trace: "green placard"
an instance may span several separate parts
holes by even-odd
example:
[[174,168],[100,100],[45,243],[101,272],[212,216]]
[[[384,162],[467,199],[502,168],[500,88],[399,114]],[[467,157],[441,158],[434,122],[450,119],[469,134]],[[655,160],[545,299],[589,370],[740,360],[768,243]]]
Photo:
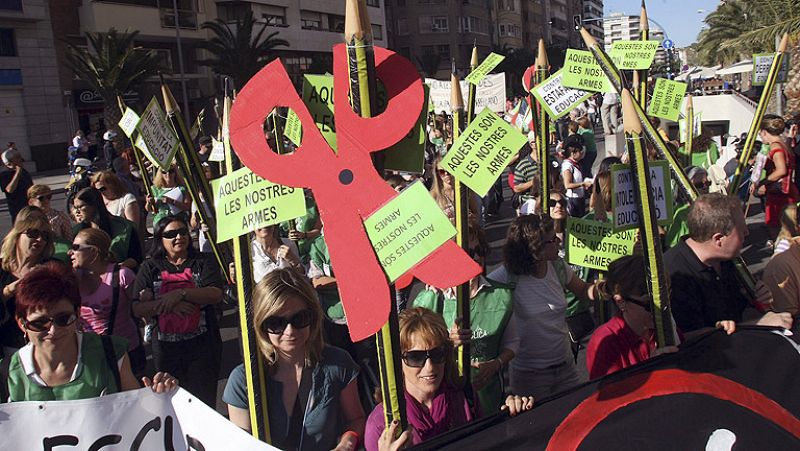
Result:
[[302,132],[302,125],[300,119],[292,109],[289,109],[288,111],[284,129],[284,135],[292,142],[297,146],[301,146]]
[[[385,169],[390,170],[421,174],[424,172],[424,157],[426,137],[426,124],[427,112],[425,108],[422,108],[417,122],[415,125],[404,138],[385,152],[385,158],[384,165]],[[428,103],[429,95],[429,87],[423,84],[424,94],[424,105]]]
[[334,102],[333,77],[329,75],[304,75],[302,98],[317,127],[320,131],[325,139],[334,151],[337,150],[334,117]]
[[138,130],[143,141],[147,145],[142,150],[145,155],[155,164],[166,172],[171,165],[180,144],[171,127],[166,121],[166,116],[160,105],[154,96],[144,111],[136,128]]
[[[752,86],[764,86],[766,82],[772,63],[774,59],[775,53],[760,53],[753,56]],[[790,55],[785,52],[778,73],[776,83],[784,83],[786,80],[789,68],[789,59]]]
[[306,214],[305,196],[302,189],[275,184],[264,179],[245,167],[211,182],[215,197],[217,228],[217,242],[220,243],[242,235],[262,227],[290,220]]
[[602,69],[597,63],[591,52],[572,49],[567,49],[563,71],[562,85],[566,87],[596,92],[610,92],[614,90],[612,84],[605,75]]
[[381,265],[390,281],[393,282],[433,252],[440,246],[456,234],[456,230],[421,182],[417,181],[376,211],[364,221],[364,226]]
[[468,127],[453,144],[450,151],[446,154],[439,165],[481,197],[485,196],[491,187],[522,146],[527,142],[527,138],[516,129],[488,108],[484,108],[482,112],[472,121]]
[[592,95],[593,93],[577,89],[569,88],[563,86],[563,73],[564,69],[560,69],[544,81],[535,87],[532,93],[544,107],[550,117],[555,120],[565,115]]
[[687,83],[674,81],[659,77],[656,81],[652,96],[648,108],[648,115],[659,117],[673,121],[678,121],[680,115],[682,102],[687,88]]
[[125,111],[122,117],[118,123],[121,130],[130,138],[131,138],[136,129],[136,127],[140,120],[140,118],[135,111],[130,108],[126,107]]
[[623,256],[632,255],[636,238],[636,230],[629,230],[614,232],[611,224],[598,221],[568,217],[565,236],[567,237],[566,250],[567,263],[598,270],[606,271],[610,263]]
[[651,66],[657,50],[660,45],[660,41],[621,40],[613,42],[609,55],[612,60],[620,70],[636,70],[647,69]]
[[[620,231],[639,227],[639,222],[634,183],[630,166],[621,164],[612,166],[612,192],[613,230]],[[667,225],[672,221],[673,211],[673,205],[670,179],[669,162],[661,160],[649,162],[651,176],[652,198],[652,205],[655,210],[656,217],[659,225]]]
[[467,76],[465,80],[477,86],[483,78],[487,75],[498,65],[505,59],[504,55],[497,54],[492,52],[484,59],[482,63]]

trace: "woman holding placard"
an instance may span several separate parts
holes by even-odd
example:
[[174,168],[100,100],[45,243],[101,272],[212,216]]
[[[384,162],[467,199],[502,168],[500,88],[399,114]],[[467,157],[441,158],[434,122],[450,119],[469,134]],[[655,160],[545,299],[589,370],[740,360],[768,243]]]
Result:
[[171,215],[177,215],[188,214],[192,203],[185,187],[183,181],[177,173],[174,165],[167,170],[159,169],[153,179],[152,196],[148,196],[146,200],[146,210],[155,212],[153,219],[153,224],[159,223],[162,218]]

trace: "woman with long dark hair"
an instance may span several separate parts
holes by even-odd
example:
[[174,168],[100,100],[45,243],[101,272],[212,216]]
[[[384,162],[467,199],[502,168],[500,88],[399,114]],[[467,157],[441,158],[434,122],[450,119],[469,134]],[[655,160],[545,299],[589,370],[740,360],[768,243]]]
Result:
[[134,269],[143,261],[142,247],[134,223],[124,218],[112,215],[107,210],[101,193],[93,187],[87,187],[78,192],[73,199],[74,216],[78,222],[73,228],[73,236],[86,227],[97,228],[107,233],[112,240],[110,248],[116,260],[123,266]]

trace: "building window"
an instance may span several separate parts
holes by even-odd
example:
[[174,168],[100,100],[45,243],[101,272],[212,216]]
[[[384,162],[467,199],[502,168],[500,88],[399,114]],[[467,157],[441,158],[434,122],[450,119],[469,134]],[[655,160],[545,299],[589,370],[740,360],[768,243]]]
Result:
[[328,14],[328,31],[340,33],[344,33],[344,23],[345,19],[344,16],[340,15]]
[[287,27],[286,14],[286,9],[281,7],[270,7],[265,13],[263,8],[262,11],[262,17],[264,20],[266,26]]
[[436,48],[436,52],[442,60],[449,61],[450,59],[450,49],[449,45],[445,44],[443,45],[437,45]]
[[381,25],[375,24],[371,24],[372,30],[373,38],[379,40],[383,40],[383,28]]
[[447,16],[419,16],[419,27],[420,33],[445,33],[449,32],[449,24]]
[[369,6],[376,7],[380,7],[380,1],[378,0],[366,0],[366,5]]
[[479,18],[472,16],[462,17],[462,23],[461,23],[463,32],[468,32],[480,34],[488,34],[488,26],[487,22]]
[[296,86],[302,86],[303,80],[303,74],[308,72],[311,68],[313,61],[313,57],[303,56],[299,56],[295,57],[282,57],[281,60],[283,63],[290,78]]
[[0,0],[0,10],[22,11],[22,0]]
[[22,85],[22,75],[20,69],[0,69],[0,86],[15,86]]
[[322,23],[321,14],[317,12],[301,10],[301,28],[311,30],[322,30]]
[[404,36],[409,34],[408,29],[408,25],[407,18],[403,17],[404,18],[398,18],[397,21],[397,35],[400,36]]
[[15,34],[13,29],[7,28],[0,28],[0,56],[11,57],[17,56],[17,51],[15,39]]
[[168,49],[149,49],[157,55],[158,59],[159,65],[171,72],[174,71],[171,51]]
[[159,9],[161,20],[161,28],[174,28],[177,24],[180,28],[196,30],[198,28],[197,11],[197,7],[196,0],[177,0],[177,11],[173,2],[168,0],[159,0]]

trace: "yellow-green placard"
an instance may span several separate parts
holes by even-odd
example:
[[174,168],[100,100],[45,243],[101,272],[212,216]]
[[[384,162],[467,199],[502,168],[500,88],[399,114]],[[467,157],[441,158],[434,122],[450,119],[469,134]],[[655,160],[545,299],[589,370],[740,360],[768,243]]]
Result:
[[302,98],[316,125],[325,139],[334,151],[337,150],[334,117],[334,100],[333,77],[329,75],[307,75],[304,75]]
[[[760,53],[753,55],[752,86],[764,86],[766,82],[772,63],[774,59],[775,53]],[[784,83],[786,80],[789,68],[789,62],[790,54],[784,53],[781,65],[778,71],[776,82],[779,83]]]
[[[639,224],[636,196],[632,172],[629,165],[619,164],[612,166],[611,172],[612,180],[612,190],[613,230],[618,231],[637,228]],[[651,176],[652,204],[659,225],[667,225],[672,221],[674,209],[670,180],[669,162],[662,160],[649,162]],[[639,183],[645,183],[641,179]]]
[[212,142],[212,149],[207,160],[217,162],[221,162],[225,160],[225,146],[223,141],[219,141],[212,137],[211,136]]
[[[424,157],[426,137],[426,124],[427,112],[425,108],[422,108],[416,124],[414,126],[405,137],[396,144],[386,150],[385,154],[384,169],[420,174],[424,173]],[[423,84],[424,94],[424,104],[428,104],[429,92],[430,88]]]
[[648,108],[647,114],[673,121],[678,121],[680,115],[682,102],[687,88],[687,83],[674,81],[659,77],[656,81],[652,96]]
[[489,109],[485,107],[453,144],[450,151],[445,155],[440,164],[443,168],[481,197],[485,196],[491,187],[522,146],[527,142],[527,138],[516,129]]
[[142,149],[146,156],[162,170],[167,171],[171,165],[180,144],[171,127],[166,121],[166,116],[160,105],[154,96],[144,111],[137,126],[139,132],[142,139],[146,145],[146,149]]
[[217,224],[217,242],[220,243],[266,226],[297,218],[306,214],[305,196],[302,189],[275,184],[257,175],[246,167],[235,171],[221,178],[211,181],[214,192]]
[[577,89],[564,87],[562,83],[564,69],[560,69],[533,89],[532,93],[544,107],[551,119],[555,120],[565,115],[593,94],[593,93]]
[[142,134],[138,134],[135,141],[134,145],[139,149],[146,155],[148,155],[149,151],[146,144],[142,138]]
[[292,142],[297,146],[301,146],[302,132],[302,125],[300,119],[292,109],[289,109],[287,115],[284,130],[284,135]]
[[411,185],[364,220],[364,226],[381,265],[391,283],[428,256],[449,239],[455,235],[456,230],[447,217],[433,199],[423,184],[419,180]]
[[657,50],[660,45],[660,41],[621,40],[613,42],[609,55],[612,60],[620,70],[638,70],[647,69],[651,66]]
[[619,232],[614,232],[612,225],[604,222],[568,217],[565,236],[567,237],[566,250],[567,263],[598,270],[606,271],[610,263],[623,256],[632,255],[636,238],[636,230],[627,230]]
[[595,59],[591,52],[572,49],[567,49],[563,71],[562,85],[566,87],[596,92],[609,92],[614,91],[614,88]]
[[123,115],[118,124],[121,130],[130,138],[131,138],[136,129],[136,127],[140,120],[140,118],[136,112],[130,108],[126,107],[125,111]]
[[471,72],[465,79],[467,81],[477,86],[483,78],[487,75],[498,65],[505,59],[505,56],[492,52],[482,61],[480,65]]

